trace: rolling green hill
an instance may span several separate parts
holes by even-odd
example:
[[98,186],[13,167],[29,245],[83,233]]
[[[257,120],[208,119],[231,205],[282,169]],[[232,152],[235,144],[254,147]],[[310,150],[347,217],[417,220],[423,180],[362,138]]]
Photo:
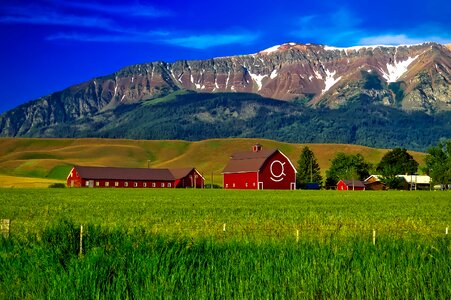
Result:
[[[297,159],[304,144],[293,144],[261,139],[216,139],[192,142],[173,140],[132,140],[110,139],[37,139],[15,138],[0,138],[0,174],[11,176],[29,177],[64,180],[73,165],[107,166],[124,167],[153,167],[182,167],[195,166],[206,178],[206,183],[211,182],[212,172],[215,184],[222,184],[222,178],[221,173],[231,154],[235,152],[250,150],[252,145],[256,143],[262,144],[264,148],[279,148],[296,164]],[[370,163],[377,163],[387,150],[354,145],[340,144],[308,144],[317,158],[323,173],[330,167],[330,160],[339,152],[354,154],[361,153]],[[421,165],[425,157],[425,153],[411,152],[414,157]]]

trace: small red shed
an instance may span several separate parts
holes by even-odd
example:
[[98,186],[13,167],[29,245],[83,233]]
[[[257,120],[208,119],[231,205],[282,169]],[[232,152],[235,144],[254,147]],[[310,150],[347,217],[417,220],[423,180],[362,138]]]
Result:
[[121,188],[183,188],[187,187],[198,188],[203,188],[204,184],[204,178],[195,168],[175,169],[138,168],[94,167],[90,166],[74,166],[67,177],[67,187],[87,187],[106,188],[110,187]]
[[337,190],[364,190],[366,189],[365,185],[362,181],[358,180],[340,180],[337,184]]
[[258,144],[253,146],[252,151],[235,153],[231,157],[223,172],[225,189],[289,189],[296,190],[296,170],[289,158],[278,149],[263,150],[261,145]]
[[189,187],[192,188],[203,188],[204,186],[204,177],[194,168],[181,168],[179,169],[169,169],[175,180],[174,185],[174,187],[179,188],[185,188]]

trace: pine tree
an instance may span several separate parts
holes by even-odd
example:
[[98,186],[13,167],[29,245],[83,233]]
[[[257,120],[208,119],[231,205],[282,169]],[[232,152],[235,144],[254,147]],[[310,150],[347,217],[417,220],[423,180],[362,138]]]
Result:
[[313,153],[306,145],[302,150],[300,157],[297,163],[298,165],[297,173],[296,178],[297,184],[299,188],[305,188],[307,183],[317,183],[321,186],[322,178],[320,172],[320,168],[318,163]]

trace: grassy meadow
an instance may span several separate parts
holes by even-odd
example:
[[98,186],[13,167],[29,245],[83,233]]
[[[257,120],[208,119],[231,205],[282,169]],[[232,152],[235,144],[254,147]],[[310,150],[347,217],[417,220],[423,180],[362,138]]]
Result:
[[[65,180],[69,171],[73,165],[107,166],[128,167],[147,167],[148,161],[151,167],[173,167],[177,168],[195,166],[206,178],[206,183],[210,183],[212,172],[214,184],[222,185],[222,171],[228,161],[231,153],[250,150],[252,145],[256,143],[262,144],[264,148],[279,148],[295,163],[299,157],[303,144],[293,144],[261,139],[215,139],[196,142],[175,141],[101,139],[42,139],[0,138],[0,174],[9,176],[43,178],[51,180]],[[377,163],[388,150],[371,148],[362,146],[341,144],[307,144],[317,157],[323,175],[330,166],[330,161],[339,152],[354,154],[361,153],[370,163]],[[425,153],[410,152],[421,165],[424,161]],[[10,187],[6,185],[0,179],[0,187]]]
[[[0,219],[11,219],[10,237],[0,239],[0,299],[53,298],[78,299],[142,298],[211,299],[221,298],[244,299],[254,298],[311,299],[325,298],[342,299],[356,298],[375,299],[399,298],[410,299],[426,298],[447,300],[451,292],[451,242],[445,231],[451,220],[451,200],[448,192],[414,191],[367,192],[311,191],[263,191],[124,189],[0,189]],[[82,249],[80,254],[80,224],[84,227]],[[372,242],[373,229],[376,230],[376,244]]]
[[[176,141],[148,141],[93,139],[24,139],[0,138],[0,219],[11,219],[9,236],[0,236],[0,299],[219,299],[348,299],[352,298],[367,299],[448,299],[451,292],[451,242],[445,230],[451,222],[451,198],[448,192],[414,191],[363,192],[315,191],[254,191],[171,189],[48,189],[49,184],[63,182],[73,165],[136,167],[175,167],[194,166],[205,175],[207,184],[211,182],[211,172],[216,184],[222,185],[221,172],[232,153],[249,149],[256,142],[267,148],[279,148],[295,162],[303,145],[256,139],[221,139],[196,142]],[[354,154],[361,153],[369,162],[377,163],[387,150],[350,145],[310,144],[323,172],[329,168],[331,159],[339,152]],[[426,154],[410,152],[421,165]],[[373,232],[377,239],[373,245]]]

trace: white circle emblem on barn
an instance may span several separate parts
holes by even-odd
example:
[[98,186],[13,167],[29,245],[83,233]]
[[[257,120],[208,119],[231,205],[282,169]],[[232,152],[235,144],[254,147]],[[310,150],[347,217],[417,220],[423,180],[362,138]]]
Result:
[[[282,162],[278,160],[274,160],[271,164],[270,167],[270,171],[272,176],[270,177],[274,182],[278,182],[282,181],[286,175],[284,172],[284,167],[285,161],[283,164]],[[280,173],[276,174],[274,172],[274,164],[279,165],[281,166],[275,169],[280,169]]]

